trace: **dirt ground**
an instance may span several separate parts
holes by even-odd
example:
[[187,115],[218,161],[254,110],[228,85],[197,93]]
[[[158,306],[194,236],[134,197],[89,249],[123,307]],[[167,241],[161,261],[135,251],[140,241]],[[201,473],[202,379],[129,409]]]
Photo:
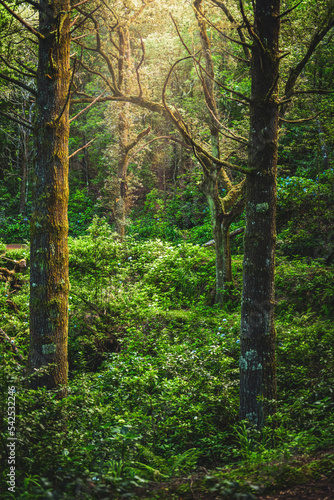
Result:
[[259,496],[258,499],[261,500],[334,500],[334,477],[332,481],[328,481],[328,477],[316,482],[312,482],[305,485],[298,485],[293,487],[286,490],[283,490],[274,494]]

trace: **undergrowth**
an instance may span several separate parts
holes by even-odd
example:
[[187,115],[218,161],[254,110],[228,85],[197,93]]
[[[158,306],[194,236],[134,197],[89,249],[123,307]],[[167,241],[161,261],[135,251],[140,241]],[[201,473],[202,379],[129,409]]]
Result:
[[[158,491],[152,485],[192,475],[208,498],[256,498],[258,485],[270,485],[273,477],[283,478],[311,474],[293,463],[297,456],[333,446],[334,427],[333,416],[333,308],[331,300],[333,269],[318,261],[278,259],[276,276],[278,387],[279,400],[274,425],[264,428],[261,433],[238,420],[238,381],[240,309],[242,256],[233,260],[234,285],[221,311],[211,304],[214,281],[214,250],[190,243],[165,243],[161,240],[137,241],[130,237],[121,244],[103,220],[96,219],[86,235],[70,241],[69,357],[70,379],[67,398],[60,401],[52,391],[32,391],[27,388],[24,363],[27,358],[29,310],[29,250],[13,250],[5,254],[11,259],[27,258],[28,272],[20,277],[22,287],[13,294],[7,282],[0,282],[1,327],[14,344],[1,337],[1,445],[7,444],[7,425],[3,418],[8,385],[16,387],[17,486],[15,498],[35,499],[44,498],[120,498],[124,496],[166,498],[186,497],[190,490],[189,482],[180,480],[174,493]],[[2,446],[2,498],[12,498],[6,489],[7,449]],[[330,458],[321,465],[322,472],[333,466]]]

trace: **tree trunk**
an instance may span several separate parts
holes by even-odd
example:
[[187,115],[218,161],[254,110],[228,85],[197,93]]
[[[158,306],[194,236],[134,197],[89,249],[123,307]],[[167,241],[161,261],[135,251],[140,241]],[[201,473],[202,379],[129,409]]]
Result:
[[276,182],[278,131],[278,102],[277,87],[279,63],[279,54],[278,50],[280,22],[278,18],[280,5],[280,0],[256,0],[255,5],[251,75],[252,81],[249,166],[256,169],[256,173],[247,175],[246,186],[246,226],[244,239],[243,288],[241,319],[240,395],[240,418],[249,420],[258,427],[263,427],[267,417],[275,411],[276,389],[275,338],[274,309],[274,277],[276,230],[275,224],[276,206]]
[[[54,0],[50,3],[45,0],[41,0],[39,31],[44,37],[39,42],[35,134],[36,148],[35,168],[33,182],[33,212],[31,218],[31,255],[29,372],[34,373],[36,369],[46,368],[41,377],[33,377],[32,388],[44,386],[50,389],[66,385],[68,372],[67,351],[68,323],[68,292],[69,288],[68,269],[68,247],[67,243],[68,229],[67,211],[68,197],[68,139],[69,135],[68,96],[70,81],[70,29],[69,0]],[[60,394],[65,394],[65,388]]]
[[217,177],[218,173],[216,169],[209,170],[207,169],[203,169],[203,175],[204,177],[202,185],[202,190],[206,197],[209,207],[213,235],[215,247],[216,261],[215,265],[216,273],[216,280],[215,303],[221,306],[223,302],[224,274],[224,257],[223,236],[221,224],[222,224],[222,215],[221,206],[218,194],[218,186]]
[[115,211],[116,215],[116,230],[122,240],[125,238],[126,219],[126,206],[127,186],[127,182],[128,150],[127,151],[128,143],[128,136],[129,126],[127,114],[128,103],[123,103],[120,105],[124,108],[119,114],[118,120],[119,142],[117,173],[117,180],[116,203]]
[[20,169],[20,176],[21,180],[20,185],[20,201],[19,212],[21,215],[24,211],[26,202],[27,174],[28,170],[28,162],[29,134],[26,128],[20,125],[20,130],[22,150]]
[[224,283],[232,283],[233,279],[232,274],[231,251],[230,238],[230,231],[229,233],[230,224],[224,223],[224,219],[221,226],[222,230],[222,235],[223,243],[222,243],[224,251],[223,268],[223,279]]

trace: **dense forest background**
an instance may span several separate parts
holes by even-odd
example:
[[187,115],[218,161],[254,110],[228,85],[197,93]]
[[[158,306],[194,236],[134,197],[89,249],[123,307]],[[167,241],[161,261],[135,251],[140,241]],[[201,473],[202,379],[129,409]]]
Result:
[[[70,105],[68,222],[70,284],[68,318],[69,385],[67,398],[59,399],[56,390],[29,389],[25,369],[29,348],[29,323],[30,225],[33,211],[35,163],[39,150],[36,141],[37,45],[32,33],[0,3],[0,341],[2,498],[240,498],[332,498],[334,461],[333,380],[334,145],[333,116],[334,5],[332,0],[282,1],[278,74],[267,96],[268,102],[276,91],[281,98],[278,136],[275,291],[277,378],[277,408],[261,429],[239,418],[240,316],[243,281],[244,230],[246,209],[245,174],[249,168],[250,101],[254,88],[250,58],[255,2],[116,0],[112,2],[79,2],[71,10],[71,89],[64,107]],[[16,493],[8,493],[6,399],[8,386],[16,386]],[[219,226],[227,225],[232,257],[231,278],[224,267],[224,286],[217,289],[217,238],[213,213],[216,209]],[[37,29],[38,16],[34,2],[5,2],[18,16]],[[202,161],[201,148],[226,164],[217,168]],[[291,496],[269,496],[289,487]],[[8,244],[24,244],[20,249],[6,249]],[[210,192],[213,175],[216,194]]]

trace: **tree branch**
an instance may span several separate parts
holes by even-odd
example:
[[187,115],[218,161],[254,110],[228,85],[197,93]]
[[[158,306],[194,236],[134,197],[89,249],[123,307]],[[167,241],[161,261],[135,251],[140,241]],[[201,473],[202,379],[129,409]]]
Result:
[[9,63],[4,57],[0,55],[0,58],[4,63],[7,67],[24,76],[31,78],[36,76],[32,74],[29,74],[25,73],[17,68],[16,68]]
[[90,146],[90,144],[97,138],[94,138],[91,140],[82,147],[75,151],[75,152],[68,156],[68,160],[69,159],[73,157],[82,150],[85,149]]
[[236,26],[237,26],[237,29],[239,35],[240,41],[244,44],[243,47],[244,52],[246,59],[240,59],[243,61],[248,63],[249,64],[251,58],[251,54],[246,44],[246,40],[243,33],[243,32],[240,26],[239,28],[236,21],[233,16],[224,3],[216,0],[211,0],[214,4],[221,8],[226,16],[230,22]]
[[225,133],[220,130],[221,133],[226,137],[232,140],[234,140],[244,145],[244,146],[248,146],[249,145],[249,141],[245,138],[241,136],[236,135],[235,133],[228,128],[222,124],[214,114],[212,110],[207,106],[209,111],[216,122],[220,129],[227,130],[230,135],[229,135]]
[[136,139],[126,146],[125,149],[126,153],[129,153],[138,143],[144,136],[149,134],[151,130],[151,126],[148,126],[147,129],[144,130],[137,135]]
[[283,122],[283,123],[298,124],[314,120],[316,118],[321,114],[325,112],[323,111],[321,111],[308,118],[303,119],[291,120],[285,119],[280,117],[279,120]]
[[15,122],[22,126],[30,129],[33,130],[33,126],[32,125],[19,120],[1,111],[0,110],[0,115],[4,116],[5,117],[10,120]]
[[139,70],[144,61],[145,57],[145,46],[142,37],[140,36],[142,52],[142,56],[140,61],[136,68],[136,72],[139,90],[139,96],[141,99],[142,95],[142,89],[140,79]]
[[30,32],[40,39],[44,39],[45,37],[34,28],[22,18],[17,14],[9,7],[6,4],[3,0],[0,0],[0,5],[1,5],[16,19]]
[[37,92],[33,89],[27,85],[26,85],[19,80],[9,77],[6,75],[2,73],[0,73],[0,78],[4,78],[3,79],[15,84],[19,86],[35,96],[37,96]]
[[288,9],[277,16],[278,19],[283,17],[290,13],[292,11],[300,5],[303,1],[304,0],[300,0],[299,2],[289,9]]
[[[226,38],[232,42],[247,48],[250,49],[252,48],[252,45],[244,41],[242,41],[246,39],[241,40],[237,40],[232,38],[227,35],[222,31],[215,25],[203,14],[202,13],[202,17],[219,33],[225,38]],[[216,2],[215,0],[212,0],[215,4],[219,6],[220,2]]]
[[314,94],[325,95],[329,94],[334,93],[334,90],[330,91],[331,90],[317,89],[308,89],[310,90],[300,91],[293,91],[292,95],[305,94]]
[[[334,25],[334,18],[332,15],[326,25],[323,29],[317,31],[314,35],[309,45],[309,47],[306,53],[299,63],[295,67],[290,70],[289,76],[285,86],[284,98],[290,98],[292,94],[294,94],[293,90],[298,78],[319,44]],[[285,108],[282,113],[284,115]]]
[[172,136],[160,136],[151,140],[146,143],[136,151],[133,154],[129,159],[128,162],[130,163],[131,160],[141,151],[150,144],[158,140],[164,139],[165,140],[170,140],[177,143],[181,144],[184,147],[188,149],[192,149],[190,148],[192,147],[182,141]]
[[107,91],[103,91],[102,94],[101,94],[90,102],[91,103],[87,106],[76,115],[68,121],[71,123],[81,115],[85,112],[92,106],[97,102],[104,102],[100,100],[102,99],[101,98],[105,93]]

